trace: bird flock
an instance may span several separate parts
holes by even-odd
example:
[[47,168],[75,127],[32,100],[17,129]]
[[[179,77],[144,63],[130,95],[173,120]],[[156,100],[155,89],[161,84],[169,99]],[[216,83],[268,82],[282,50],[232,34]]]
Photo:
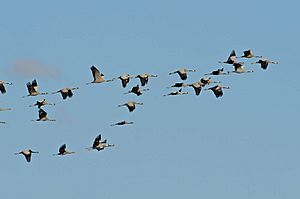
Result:
[[[239,61],[239,59],[253,59],[257,58],[259,59],[249,64],[260,64],[260,66],[263,70],[267,69],[269,64],[278,64],[278,62],[269,60],[259,55],[255,55],[252,50],[245,50],[241,56],[237,56],[235,50],[233,50],[228,57],[226,61],[219,61],[220,64],[233,65],[233,70],[229,70],[225,71],[224,68],[218,68],[213,71],[206,73],[199,81],[191,83],[177,82],[166,88],[177,88],[178,90],[163,94],[163,96],[174,96],[191,94],[187,91],[182,91],[188,87],[192,87],[196,96],[199,96],[202,90],[207,91],[211,90],[216,98],[223,97],[223,89],[230,89],[230,86],[222,86],[220,81],[214,81],[211,76],[229,75],[233,73],[240,74],[249,73],[253,73],[255,70],[246,70],[244,61]],[[94,80],[85,84],[87,85],[108,82],[113,82],[119,79],[121,82],[121,86],[125,89],[132,78],[138,78],[140,83],[123,93],[126,94],[134,94],[138,96],[142,95],[145,91],[149,91],[151,89],[145,88],[150,78],[156,78],[159,76],[157,75],[145,73],[136,75],[124,74],[115,78],[109,79],[105,79],[104,74],[99,71],[95,66],[91,66],[90,69]],[[25,97],[32,97],[36,96],[61,93],[63,101],[73,97],[75,90],[79,90],[79,87],[65,88],[50,93],[48,92],[40,92],[38,89],[38,84],[36,78],[32,81],[27,83],[26,85],[28,93]],[[45,122],[46,121],[57,121],[52,118],[48,118],[47,112],[41,108],[46,105],[55,106],[55,103],[50,103],[45,99],[38,100],[33,104],[28,107],[38,107],[38,118],[31,121]],[[101,133],[94,138],[94,141],[91,147],[85,148],[88,150],[95,150],[100,151],[108,147],[114,147],[114,144],[109,144],[106,139],[102,140]],[[182,81],[186,81],[188,78],[188,73],[192,72],[196,72],[196,69],[179,68],[178,70],[169,73],[169,75],[177,74]],[[137,104],[138,106],[145,105],[141,102],[129,101],[118,105],[118,107],[127,107],[128,111],[131,112],[135,111]],[[34,151],[30,149],[26,149],[14,154],[16,155],[20,154],[24,156],[27,162],[31,162],[31,155],[35,153],[39,153],[38,151]],[[68,151],[65,143],[58,148],[58,153],[52,154],[61,156],[76,153],[73,151]],[[7,86],[12,86],[13,83],[0,80],[0,92],[4,95],[7,91]],[[135,122],[123,120],[109,125],[114,126],[132,125]],[[0,108],[0,111],[7,111],[12,110],[11,108]],[[0,125],[8,124],[3,121],[0,121]],[[216,84],[208,88],[203,88],[211,84]]]

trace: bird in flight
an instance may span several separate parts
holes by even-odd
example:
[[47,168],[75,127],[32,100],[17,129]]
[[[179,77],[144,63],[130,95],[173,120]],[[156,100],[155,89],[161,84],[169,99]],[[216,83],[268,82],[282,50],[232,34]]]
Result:
[[15,153],[15,155],[19,155],[20,154],[24,155],[25,158],[27,162],[30,162],[31,160],[31,155],[34,153],[40,153],[36,151],[32,151],[31,149],[25,149],[27,150],[23,150],[19,152]]

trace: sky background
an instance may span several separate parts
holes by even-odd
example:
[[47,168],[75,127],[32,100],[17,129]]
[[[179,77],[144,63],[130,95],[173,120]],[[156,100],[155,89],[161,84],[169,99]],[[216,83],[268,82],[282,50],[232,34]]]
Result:
[[[293,199],[300,197],[299,120],[299,96],[298,77],[299,19],[299,2],[295,1],[222,1],[179,1],[175,0],[155,1],[54,1],[49,2],[33,1],[2,1],[0,8],[0,79],[15,84],[7,87],[7,93],[0,96],[0,107],[11,107],[12,111],[0,112],[0,120],[9,124],[0,126],[0,149],[2,153],[0,176],[1,198],[13,198],[28,197],[34,199],[71,198],[76,199],[98,197],[113,199],[122,198],[161,198],[252,199],[256,198]],[[232,71],[232,66],[217,63],[226,59],[233,49],[239,56],[246,49],[253,49],[254,53],[279,62],[264,71],[257,65],[249,65],[257,59],[244,60],[247,68],[256,71],[250,74],[213,77],[232,89],[225,90],[222,98],[215,98],[210,90],[195,97],[192,88],[183,89],[192,95],[163,97],[162,95],[174,90],[165,88],[176,82],[181,82],[177,75],[167,75],[182,66],[198,70],[188,75],[187,84],[197,81],[206,73],[221,67]],[[85,85],[92,80],[90,65],[96,65],[107,79],[127,73],[135,75],[142,73],[158,74],[159,78],[151,78],[147,87],[151,90],[140,96],[122,94],[140,82],[133,78],[126,89],[122,89],[120,81],[91,85]],[[65,87],[80,87],[71,99],[63,101],[60,94],[23,98],[27,94],[26,83],[37,78],[40,92],[53,92]],[[27,106],[44,97],[57,105],[44,107],[50,117],[58,122],[30,122],[38,117],[38,110]],[[99,152],[85,150],[99,133],[116,147]],[[41,152],[32,156],[32,163],[27,163],[23,156],[15,156],[14,153],[27,148]],[[145,103],[130,114],[126,108],[116,105],[132,100]],[[64,142],[70,151],[77,151],[74,155],[59,157],[52,156]],[[122,120],[135,121],[133,126],[110,127],[111,124]]]

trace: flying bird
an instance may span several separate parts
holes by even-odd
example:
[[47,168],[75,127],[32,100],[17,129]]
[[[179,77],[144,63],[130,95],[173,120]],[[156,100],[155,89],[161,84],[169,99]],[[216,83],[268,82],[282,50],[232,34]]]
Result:
[[182,89],[178,89],[180,90],[173,92],[163,95],[164,96],[169,96],[182,95],[188,94],[188,92],[182,92]]
[[[120,78],[122,85],[122,87],[125,88],[129,82],[131,78],[135,77],[133,76],[132,76],[129,74],[124,74],[118,77],[119,80]],[[116,79],[115,77],[113,80]]]
[[52,94],[61,93],[63,99],[64,101],[67,97],[71,98],[73,95],[72,89],[73,90],[79,89],[79,87],[76,87],[72,88],[65,88],[58,90],[60,91],[52,92]]
[[1,80],[0,81],[0,91],[2,94],[6,93],[6,89],[4,85],[5,84],[10,85],[14,85],[11,83],[5,82]]
[[213,81],[210,76],[209,78],[205,77],[203,77],[205,78],[201,78],[200,81],[203,85],[204,86],[208,85],[212,83],[221,83],[221,81]]
[[105,80],[104,75],[105,74],[101,73],[100,72],[95,66],[91,66],[90,69],[91,69],[94,80],[91,82],[86,84],[98,83],[109,82],[113,81],[113,79],[111,80]]
[[187,86],[187,84],[180,82],[181,83],[176,83],[172,85],[169,87],[166,88],[179,88]]
[[250,49],[248,50],[243,51],[243,56],[242,54],[241,58],[255,58],[253,57],[258,58],[262,58],[262,56],[260,56],[254,55],[252,50]]
[[28,91],[29,94],[27,96],[23,96],[23,98],[29,96],[45,95],[49,93],[45,92],[38,92],[38,85],[36,80],[31,81],[33,82],[29,82],[26,84]]
[[228,75],[230,73],[239,73],[237,74],[246,73],[251,73],[255,71],[251,70],[245,70],[243,63],[244,64],[243,62],[237,62],[239,63],[235,63],[233,64],[234,68],[234,71],[228,71]]
[[143,93],[141,92],[146,91],[148,91],[150,89],[140,88],[139,85],[133,87],[131,87],[133,88],[129,91],[123,94],[133,93],[137,95],[138,96],[142,95]]
[[99,151],[105,149],[103,148],[112,147],[116,146],[113,144],[108,144],[106,139],[102,141],[101,138],[101,134],[99,134],[94,140],[92,147],[87,148],[85,149],[91,150],[95,150]]
[[119,126],[128,124],[132,124],[135,122],[130,122],[123,120],[125,121],[121,121],[110,125],[111,126]]
[[133,112],[135,109],[137,104],[138,105],[143,105],[143,103],[141,103],[133,101],[131,101],[127,102],[128,103],[118,105],[118,107],[126,106],[128,108],[129,112]]
[[237,62],[237,59],[235,51],[233,50],[230,54],[227,60],[228,61],[219,61],[219,63],[233,64],[233,63]]
[[23,150],[19,152],[15,153],[15,155],[19,155],[20,154],[24,155],[25,158],[27,162],[30,162],[31,161],[31,157],[32,153],[38,153],[40,152],[33,151],[30,149],[25,149],[27,150]]
[[66,144],[64,144],[59,148],[59,152],[56,154],[52,154],[55,155],[62,155],[60,156],[69,154],[73,154],[76,152],[70,152],[66,150]]
[[39,118],[35,120],[31,120],[34,121],[55,121],[57,120],[51,119],[50,120],[47,116],[47,112],[40,108],[39,111]]
[[169,75],[176,74],[176,73],[180,76],[181,80],[186,80],[187,78],[187,73],[190,72],[196,72],[196,70],[192,69],[181,68],[179,69],[178,70],[174,72],[170,72]]
[[49,103],[45,100],[47,99],[44,99],[36,101],[36,103],[32,105],[28,106],[30,107],[37,106],[39,108],[43,107],[41,106],[50,105],[55,105],[55,103]]
[[277,64],[279,63],[275,61],[271,61],[267,59],[260,59],[256,62],[250,64],[260,64],[262,69],[266,70],[268,66],[268,64],[271,64],[269,63],[273,64]]
[[140,74],[135,77],[135,78],[139,78],[141,83],[141,86],[144,86],[148,83],[149,77],[159,77],[157,75],[153,75],[145,73],[144,74]]
[[13,110],[11,108],[0,108],[0,112],[1,111]]
[[220,68],[220,69],[215,70],[210,73],[204,74],[207,75],[228,75],[228,73],[223,72],[224,70],[224,68]]
[[189,86],[193,88],[195,92],[196,95],[198,96],[200,93],[202,89],[202,87],[205,85],[201,82],[195,82],[191,84],[187,84],[187,86]]
[[220,97],[223,96],[223,90],[221,89],[230,89],[230,87],[226,87],[218,85],[215,86],[207,89],[204,89],[205,91],[210,90],[214,91],[213,92],[217,99],[218,98]]

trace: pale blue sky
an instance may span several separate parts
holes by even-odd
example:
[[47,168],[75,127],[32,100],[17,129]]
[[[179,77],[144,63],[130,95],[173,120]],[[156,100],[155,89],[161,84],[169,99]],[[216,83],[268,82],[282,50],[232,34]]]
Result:
[[[167,1],[53,1],[47,3],[39,1],[2,1],[0,8],[0,56],[1,80],[13,82],[14,86],[7,86],[7,93],[0,96],[0,107],[12,107],[13,111],[0,113],[0,120],[9,124],[0,126],[1,135],[0,148],[2,153],[0,177],[0,198],[13,198],[28,197],[34,199],[71,198],[76,199],[98,197],[115,199],[124,198],[163,198],[250,199],[254,198],[293,199],[300,197],[299,122],[299,89],[297,85],[299,69],[298,53],[300,29],[297,21],[300,17],[298,1],[250,1],[246,3],[239,1]],[[221,67],[232,71],[232,66],[221,65],[217,62],[225,59],[234,48],[239,56],[245,49],[253,49],[256,54],[264,56],[281,64],[271,66],[264,72],[259,66],[249,65],[252,60],[245,60],[247,67],[256,71],[252,74],[215,77],[231,90],[225,90],[222,98],[216,99],[211,92],[204,92],[197,96],[193,95],[166,97],[161,96],[172,91],[165,88],[181,80],[176,76],[167,75],[181,66],[197,69],[196,73],[189,74],[188,83],[199,80],[206,73]],[[80,86],[80,90],[75,90],[73,98],[63,101],[58,94],[46,96],[47,101],[57,103],[55,107],[49,106],[44,108],[48,113],[49,118],[58,119],[55,123],[34,123],[29,121],[38,117],[37,109],[27,107],[42,97],[20,98],[27,94],[26,83],[36,78],[40,86],[40,91],[52,92],[64,87]],[[125,90],[119,81],[88,86],[84,84],[93,80],[89,68],[92,64],[97,66],[108,79],[125,73],[136,74],[147,72],[160,76],[149,80],[148,87],[150,91],[139,97],[121,94],[139,82],[134,78]],[[98,152],[89,152],[85,150],[99,133],[117,147]],[[28,147],[41,153],[33,154],[32,162],[28,164],[23,157],[12,154]],[[132,113],[116,106],[130,100],[144,102]],[[78,154],[61,157],[52,156],[63,143]],[[36,74],[23,73],[19,67],[30,65],[44,69]],[[108,126],[123,119],[136,122],[133,126],[113,127]]]

